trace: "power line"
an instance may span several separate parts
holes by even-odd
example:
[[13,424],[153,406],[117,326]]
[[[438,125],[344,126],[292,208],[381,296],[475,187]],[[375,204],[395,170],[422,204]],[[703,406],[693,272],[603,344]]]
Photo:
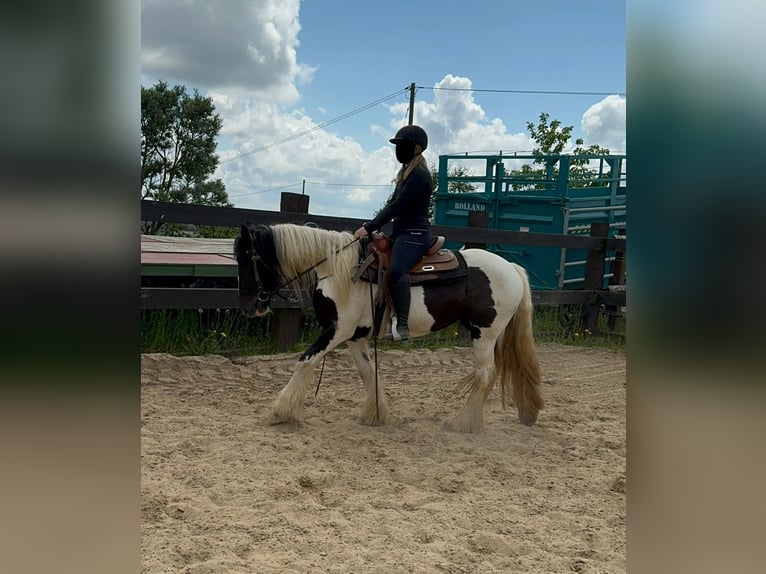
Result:
[[[372,102],[305,130],[300,131],[256,149],[245,152],[225,160],[219,161],[219,165],[227,163],[288,142],[326,127],[347,118],[360,113],[409,91],[411,96],[411,101],[407,111],[410,116],[412,115],[412,103],[416,89],[427,89],[447,91],[463,91],[493,93],[527,94],[538,95],[566,95],[589,96],[602,96],[615,95],[626,96],[625,92],[556,91],[532,90],[490,89],[469,88],[417,86],[413,83],[408,86]],[[285,186],[259,191],[233,195],[231,197],[269,192],[296,186],[302,184],[290,184]],[[356,184],[320,184],[321,185],[347,185],[352,186]],[[318,182],[310,182],[314,184],[319,184]]]
[[[354,183],[334,183],[310,181],[306,180],[305,183],[313,185],[322,186],[349,187],[360,187],[364,188],[369,187],[389,187],[393,184],[376,184]],[[232,198],[277,191],[293,187],[302,186],[304,182],[300,182],[257,191],[247,192],[238,194],[228,195],[229,198]]]
[[228,195],[229,198],[239,197],[243,196],[270,192],[284,189],[292,187],[301,186],[302,184],[300,181],[299,183],[295,183],[267,189],[263,190],[248,192],[237,194],[232,195]]
[[298,138],[323,128],[364,111],[400,95],[410,88],[403,88],[391,94],[337,117],[302,131],[294,133],[282,139],[275,141],[256,149],[246,152],[234,157],[221,161],[220,164],[227,163],[241,158],[270,148]]
[[392,184],[375,184],[353,183],[331,183],[308,181],[307,179],[306,183],[308,184],[326,186],[352,187],[388,187]]
[[579,91],[555,91],[533,90],[518,90],[496,89],[457,88],[453,87],[434,87],[430,88],[423,86],[417,86],[418,89],[429,89],[447,91],[461,91],[482,92],[505,93],[522,94],[545,95],[567,95],[590,96],[601,96],[616,95],[625,96],[626,92],[601,92]]

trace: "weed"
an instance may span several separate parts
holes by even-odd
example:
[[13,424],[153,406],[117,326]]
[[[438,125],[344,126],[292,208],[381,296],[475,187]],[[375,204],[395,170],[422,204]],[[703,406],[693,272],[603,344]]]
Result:
[[[143,310],[141,317],[141,353],[161,352],[182,355],[218,354],[231,357],[258,354],[270,354],[277,351],[270,335],[273,314],[262,318],[249,319],[235,309],[201,310]],[[567,306],[542,306],[535,309],[534,324],[535,339],[539,342],[553,342],[582,346],[597,346],[625,351],[625,317],[617,317],[615,331],[609,331],[606,313],[600,313],[598,332],[592,333],[582,325],[578,308]],[[470,336],[465,329],[456,324],[440,331],[411,340],[407,349],[433,349],[458,346],[470,346]],[[320,329],[311,309],[303,309],[298,342],[291,348],[290,352],[302,352],[319,336]],[[401,344],[380,339],[377,346],[382,349],[402,348]]]

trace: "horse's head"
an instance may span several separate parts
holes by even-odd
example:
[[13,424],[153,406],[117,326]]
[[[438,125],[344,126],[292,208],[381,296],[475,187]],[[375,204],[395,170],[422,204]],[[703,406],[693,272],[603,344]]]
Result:
[[241,225],[241,235],[234,242],[234,254],[238,267],[238,275],[240,306],[245,314],[249,317],[256,317],[266,315],[270,310],[271,297],[277,292],[279,284],[279,267],[275,251],[273,235],[270,229],[265,226],[256,227],[249,220],[245,225]]

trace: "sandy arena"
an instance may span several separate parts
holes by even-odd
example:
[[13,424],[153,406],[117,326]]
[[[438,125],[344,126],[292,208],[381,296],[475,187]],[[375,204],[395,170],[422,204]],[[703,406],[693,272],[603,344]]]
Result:
[[626,571],[625,425],[626,355],[601,349],[541,343],[538,348],[543,374],[546,405],[534,427],[522,426],[513,406],[503,411],[497,389],[489,396],[483,433],[467,435],[443,431],[440,423],[457,412],[465,400],[454,392],[457,382],[473,368],[470,348],[380,352],[380,381],[387,394],[391,415],[386,427],[364,427],[355,422],[363,394],[361,380],[346,349],[329,354],[317,398],[309,390],[303,424],[269,426],[270,407],[279,390],[287,383],[298,354],[262,356],[231,360],[219,356],[185,357],[155,354],[142,355],[142,560],[144,573],[493,573],[618,573]]

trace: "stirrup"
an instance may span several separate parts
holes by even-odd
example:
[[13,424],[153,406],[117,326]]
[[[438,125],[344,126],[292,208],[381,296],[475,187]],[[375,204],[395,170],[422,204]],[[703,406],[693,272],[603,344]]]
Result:
[[393,340],[397,342],[403,342],[411,340],[409,334],[409,329],[407,329],[407,337],[402,337],[398,330],[397,317],[394,315],[391,320],[391,335]]

